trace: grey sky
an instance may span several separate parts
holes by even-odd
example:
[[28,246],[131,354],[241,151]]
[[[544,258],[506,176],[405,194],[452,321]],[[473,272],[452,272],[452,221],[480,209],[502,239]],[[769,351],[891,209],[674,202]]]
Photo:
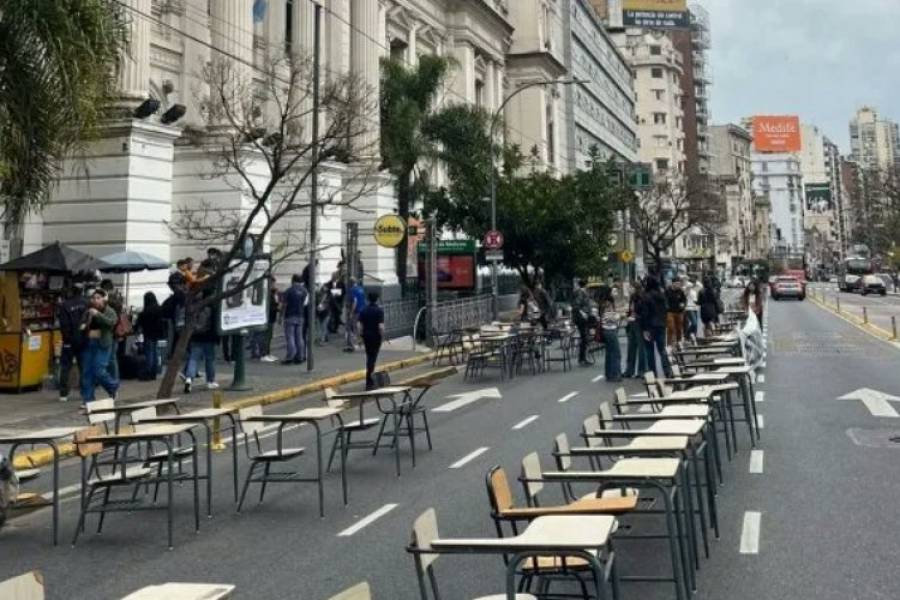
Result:
[[710,12],[712,40],[711,62],[713,67],[712,116],[715,123],[738,122],[741,117],[756,114],[798,114],[803,122],[814,124],[839,145],[843,154],[849,153],[848,122],[859,106],[865,104],[875,106],[884,117],[900,121],[900,43],[897,36],[897,26],[900,21],[900,0],[701,0],[701,4]]

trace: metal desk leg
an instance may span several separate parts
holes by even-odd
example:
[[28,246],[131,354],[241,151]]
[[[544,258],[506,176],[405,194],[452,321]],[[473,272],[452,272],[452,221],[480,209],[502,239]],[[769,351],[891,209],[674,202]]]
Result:
[[206,439],[207,443],[206,452],[206,470],[207,516],[210,520],[212,517],[212,461],[212,432],[208,421],[204,420],[203,424],[206,430]]
[[53,495],[52,500],[53,522],[53,546],[58,545],[59,500],[59,451],[56,442],[51,439],[48,443],[53,452]]
[[236,421],[233,414],[226,412],[226,416],[230,419],[232,427],[232,446],[233,478],[234,500],[238,503],[239,495],[238,459],[238,434]]
[[[194,514],[195,518],[195,533],[198,533],[200,528],[200,510],[199,487],[199,456],[198,458],[199,446],[196,437],[192,430],[187,432],[192,439],[193,445],[192,459],[193,477]],[[211,474],[208,472],[207,477],[208,486],[211,479]],[[208,448],[208,453],[211,451]]]
[[343,502],[346,507],[348,504],[348,493],[346,467],[346,456],[345,445],[347,441],[344,435],[344,425],[342,417],[339,414],[334,416],[337,418],[339,425],[338,429],[335,434],[339,437],[338,442],[340,445],[340,456],[341,472],[342,486]]
[[394,427],[394,439],[395,443],[394,450],[395,456],[396,474],[399,478],[401,474],[400,459],[400,450],[399,435],[400,431],[399,416],[396,410],[392,410],[392,415]]
[[173,542],[173,502],[174,498],[173,481],[173,458],[172,453],[173,451],[171,441],[168,437],[163,440],[167,448],[167,518],[168,550],[174,549]]
[[322,448],[322,440],[320,428],[318,423],[314,421],[310,421],[316,430],[316,442],[317,476],[318,494],[319,498],[320,518],[324,518],[325,514],[324,509],[324,498],[323,475]]

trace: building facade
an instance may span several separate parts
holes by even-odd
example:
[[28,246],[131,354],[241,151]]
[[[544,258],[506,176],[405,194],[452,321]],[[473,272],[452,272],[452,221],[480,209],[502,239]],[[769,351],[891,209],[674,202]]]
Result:
[[723,219],[716,236],[716,263],[730,269],[744,260],[766,256],[758,254],[759,249],[754,242],[754,237],[759,229],[756,222],[757,214],[752,183],[752,137],[746,130],[736,125],[712,125],[709,130],[711,157],[709,178],[723,203]]
[[753,152],[752,157],[753,181],[754,192],[758,195],[767,197],[771,212],[770,249],[777,254],[801,255],[805,252],[804,231],[804,210],[802,176],[799,160],[795,154],[779,153],[763,153]]
[[591,148],[599,149],[601,158],[630,163],[637,160],[638,140],[636,117],[635,78],[627,58],[619,50],[588,0],[569,0],[567,9],[563,11],[564,62],[568,77],[584,83],[563,86],[561,90],[565,113],[565,140],[568,172],[584,169],[589,164]]
[[851,159],[864,169],[884,171],[888,169],[900,167],[900,128],[897,123],[880,117],[878,112],[875,108],[864,106],[858,110],[849,127],[851,146]]
[[711,117],[710,110],[710,90],[713,80],[709,57],[711,45],[710,20],[708,12],[698,4],[691,4],[689,8],[690,16],[690,27],[686,29],[676,29],[671,32],[671,36],[677,50],[683,55],[683,76],[681,80],[684,113],[683,124],[685,139],[686,173],[691,178],[708,173],[710,165],[710,151],[709,126]]
[[[50,203],[40,215],[30,215],[25,227],[24,253],[58,240],[99,256],[124,249],[148,252],[172,262],[183,256],[201,257],[205,251],[198,243],[178,238],[169,226],[175,215],[207,204],[223,211],[244,211],[252,204],[246,185],[218,177],[209,157],[181,137],[184,128],[201,123],[202,84],[196,76],[213,56],[225,57],[248,81],[261,76],[263,63],[281,52],[312,53],[315,4],[304,0],[122,0],[130,23],[130,47],[119,68],[119,83],[123,118],[110,124],[81,160],[67,163]],[[454,65],[443,102],[480,104],[490,111],[499,107],[512,77],[507,68],[512,39],[511,3],[505,0],[325,0],[322,4],[322,77],[351,73],[360,78],[373,98],[378,98],[381,58],[390,55],[412,65],[425,53],[453,57]],[[334,194],[339,205],[325,207],[319,218],[320,275],[326,279],[339,261],[349,222],[357,224],[368,284],[384,285],[386,293],[397,288],[394,250],[377,247],[370,232],[377,217],[397,211],[393,180],[384,172],[375,175],[352,207],[340,206],[341,193],[353,194],[355,165],[332,164],[320,169],[321,195]],[[309,217],[299,214],[285,219],[272,234],[271,244],[308,244]],[[360,159],[378,165],[379,114],[376,101],[363,118],[367,125],[361,146],[372,150]],[[129,301],[137,301],[146,290],[165,291],[166,273],[152,272],[132,275]],[[142,119],[131,118],[131,110],[150,97],[163,103],[159,113]],[[285,278],[301,270],[307,260],[299,255],[279,266],[278,277]],[[162,123],[160,114],[175,103],[185,105],[186,115],[176,123]],[[266,169],[248,156],[248,170],[264,184]]]
[[801,124],[801,150],[799,154],[803,186],[804,210],[804,228],[807,239],[808,263],[819,269],[830,269],[841,253],[840,228],[836,200],[840,193],[833,180],[833,173],[829,166],[829,152],[836,150],[831,143],[816,126],[809,124]]

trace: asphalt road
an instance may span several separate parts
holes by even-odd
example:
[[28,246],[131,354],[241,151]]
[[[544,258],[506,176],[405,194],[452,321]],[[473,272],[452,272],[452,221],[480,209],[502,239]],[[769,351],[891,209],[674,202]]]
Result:
[[[451,412],[430,412],[435,449],[420,452],[417,469],[410,470],[408,450],[403,451],[403,477],[395,477],[390,452],[350,454],[351,505],[342,507],[338,473],[326,480],[327,517],[319,519],[314,485],[273,485],[260,506],[252,492],[242,515],[235,515],[231,501],[229,454],[216,455],[214,470],[217,510],[213,520],[202,519],[200,534],[193,534],[189,488],[177,490],[175,550],[166,550],[164,513],[109,515],[102,536],[87,532],[74,550],[65,542],[55,549],[49,545],[49,512],[45,510],[15,519],[0,534],[0,579],[36,568],[44,572],[49,598],[113,600],[143,586],[167,580],[236,583],[241,598],[321,600],[363,579],[371,581],[377,599],[418,599],[412,559],[404,551],[414,518],[427,508],[436,507],[441,533],[448,536],[494,536],[483,479],[490,465],[502,464],[513,479],[518,475],[522,457],[537,449],[548,468],[554,435],[565,432],[575,439],[583,419],[613,395],[613,386],[596,379],[599,369],[520,377],[504,383],[491,378],[472,385],[456,377],[431,391],[430,407],[442,405],[453,395],[497,386],[503,399],[481,399]],[[744,434],[740,453],[725,469],[726,482],[719,495],[721,539],[712,542],[712,559],[702,561],[695,598],[713,600],[805,599],[830,600],[897,598],[900,580],[896,565],[895,523],[900,522],[900,505],[894,501],[900,487],[900,446],[888,440],[900,434],[900,420],[873,417],[862,401],[836,399],[861,387],[888,392],[900,389],[899,352],[811,303],[771,303],[768,360],[756,389],[764,395],[761,453],[751,456]],[[435,567],[446,600],[463,599],[502,591],[503,565],[499,558],[443,556]],[[623,569],[663,572],[667,563],[663,546],[650,542],[619,546]],[[674,597],[669,584],[625,585],[622,598],[662,599]],[[63,504],[63,538],[71,536],[78,513],[75,501]],[[290,432],[289,443],[313,448],[310,428]],[[64,467],[65,485],[75,481],[78,468]],[[556,490],[547,489],[546,503],[558,501]],[[759,514],[759,529],[752,526],[754,512]],[[297,463],[312,467],[309,455]],[[456,469],[451,465],[473,456]]]
[[900,329],[900,295],[890,294],[883,297],[878,295],[871,294],[864,296],[858,293],[840,292],[835,284],[825,284],[817,283],[810,286],[816,297],[831,307],[836,308],[839,301],[841,310],[847,314],[858,319],[863,319],[863,307],[865,307],[869,322],[888,334],[892,334],[893,330],[892,317],[896,319]]

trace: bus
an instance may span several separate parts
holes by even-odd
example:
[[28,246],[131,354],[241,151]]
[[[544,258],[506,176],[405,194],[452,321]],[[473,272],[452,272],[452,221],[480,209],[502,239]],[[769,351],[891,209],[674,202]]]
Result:
[[840,263],[838,271],[838,284],[840,292],[849,292],[858,291],[862,289],[863,276],[867,275],[871,275],[875,272],[872,260],[865,256],[855,256],[846,259]]

